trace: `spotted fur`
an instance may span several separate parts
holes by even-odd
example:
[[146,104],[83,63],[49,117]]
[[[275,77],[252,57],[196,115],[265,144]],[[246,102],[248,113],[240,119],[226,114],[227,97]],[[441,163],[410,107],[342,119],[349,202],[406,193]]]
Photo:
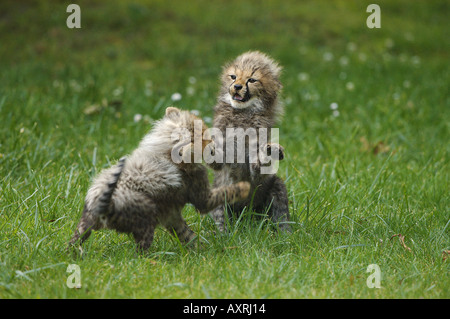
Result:
[[[192,203],[202,215],[226,202],[233,203],[248,197],[250,185],[244,181],[229,185],[216,187],[211,189],[208,178],[207,170],[202,164],[181,162],[177,164],[171,159],[171,152],[177,141],[173,139],[172,133],[178,128],[187,128],[191,134],[191,147],[194,140],[194,121],[199,119],[190,113],[173,107],[168,107],[164,118],[156,123],[152,131],[144,137],[137,149],[130,155],[112,167],[104,170],[96,177],[86,196],[84,208],[81,219],[69,244],[72,245],[79,241],[84,242],[90,235],[92,230],[104,228],[114,229],[119,232],[132,233],[137,243],[139,251],[146,251],[152,243],[155,229],[159,225],[163,226],[185,243],[192,241],[196,236],[186,223],[181,214],[182,209],[186,203]],[[184,148],[179,152],[191,152],[193,147],[188,149]],[[202,123],[202,133],[206,130],[206,126]],[[207,144],[203,140],[202,149]]]
[[[270,130],[283,114],[283,108],[277,99],[282,86],[279,78],[281,69],[277,62],[261,52],[254,51],[242,54],[233,61],[225,65],[221,77],[221,87],[215,111],[213,126],[225,132],[227,128],[253,128],[257,130],[261,128],[267,128],[269,134],[266,138],[270,142]],[[213,163],[209,165],[215,170],[214,187],[220,187],[242,181],[246,181],[251,184],[250,197],[231,205],[231,211],[235,214],[240,212],[249,204],[253,196],[253,209],[259,213],[267,212],[273,222],[277,224],[281,230],[289,230],[289,214],[287,190],[283,181],[274,174],[260,174],[260,163],[252,164],[247,153],[245,163]],[[278,153],[280,159],[284,159],[284,149],[280,144],[270,143],[263,145],[257,145],[258,150],[265,152],[269,155],[274,152]],[[211,215],[220,230],[225,230],[224,210],[226,206],[222,205],[212,211]],[[221,150],[226,154],[226,140]],[[248,150],[248,142],[244,149]],[[234,148],[236,155],[236,144]]]

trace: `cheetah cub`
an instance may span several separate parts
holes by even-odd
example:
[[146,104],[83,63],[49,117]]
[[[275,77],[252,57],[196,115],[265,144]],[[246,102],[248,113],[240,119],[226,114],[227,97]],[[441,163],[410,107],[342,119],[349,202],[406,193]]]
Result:
[[[258,51],[251,51],[238,56],[235,60],[225,65],[221,77],[221,87],[214,115],[213,127],[223,132],[232,129],[254,130],[258,135],[254,142],[258,151],[267,156],[280,160],[284,159],[284,150],[282,146],[276,143],[260,143],[261,134],[266,134],[262,140],[270,141],[270,132],[284,111],[278,100],[278,95],[282,87],[279,79],[281,68],[273,59]],[[245,180],[251,184],[250,196],[246,199],[237,202],[231,207],[231,211],[236,214],[240,212],[252,202],[254,210],[260,213],[267,213],[273,222],[278,225],[280,230],[290,231],[287,189],[283,181],[274,173],[267,174],[262,172],[260,162],[251,162],[249,151],[250,142],[245,140],[245,161],[239,161],[209,164],[215,171],[214,187],[221,187]],[[225,230],[224,213],[225,205],[221,205],[210,213],[220,230]],[[236,143],[228,143],[228,138],[220,145],[216,144],[215,148],[227,155],[231,152],[236,155],[238,149]]]
[[[180,110],[174,107],[168,107],[164,116],[143,139],[138,147],[127,158],[123,158],[113,167],[103,170],[95,179],[87,194],[81,219],[70,242],[69,247],[78,241],[83,242],[89,237],[92,230],[107,228],[133,235],[139,252],[147,251],[152,243],[155,229],[158,225],[162,225],[183,242],[188,243],[194,239],[195,234],[186,223],[181,214],[182,209],[186,203],[192,203],[202,215],[226,202],[233,203],[238,200],[243,200],[248,196],[250,185],[246,181],[210,189],[207,170],[202,164],[191,161],[193,154],[194,134],[201,134],[202,151],[210,141],[205,136],[206,125],[198,118],[189,112]],[[179,148],[181,136],[175,137],[174,132],[181,129],[189,133]],[[194,121],[201,121],[201,132],[194,130]],[[174,148],[181,157],[182,161],[173,161]]]

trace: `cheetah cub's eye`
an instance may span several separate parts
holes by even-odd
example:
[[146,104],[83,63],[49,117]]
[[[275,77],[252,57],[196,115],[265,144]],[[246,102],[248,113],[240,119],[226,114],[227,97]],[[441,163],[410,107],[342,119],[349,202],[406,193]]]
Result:
[[232,80],[236,80],[236,75],[230,75],[230,77]]
[[249,78],[248,81],[250,83],[255,83],[257,80],[253,78]]

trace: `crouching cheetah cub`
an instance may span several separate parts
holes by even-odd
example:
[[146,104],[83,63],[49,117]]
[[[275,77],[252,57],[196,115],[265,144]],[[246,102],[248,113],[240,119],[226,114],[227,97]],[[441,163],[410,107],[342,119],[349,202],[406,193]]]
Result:
[[[186,159],[193,156],[194,135],[199,134],[194,128],[194,121],[200,121],[202,138],[200,137],[202,151],[210,141],[206,138],[209,134],[204,134],[207,127],[200,119],[189,112],[180,110],[174,107],[168,107],[165,115],[143,139],[138,147],[127,158],[123,158],[113,167],[103,170],[95,179],[87,194],[81,219],[70,242],[69,247],[78,241],[82,242],[90,236],[91,231],[103,228],[114,229],[119,232],[131,233],[136,241],[138,251],[147,251],[151,244],[156,226],[162,225],[186,244],[196,237],[183,218],[181,212],[186,203],[192,203],[201,214],[206,214],[211,210],[226,202],[230,203],[247,198],[250,188],[249,182],[241,182],[211,189],[206,169],[202,164]],[[180,137],[174,139],[174,132],[182,128],[189,135],[184,140],[183,147],[177,147],[180,143]],[[174,148],[184,161],[173,161]]]

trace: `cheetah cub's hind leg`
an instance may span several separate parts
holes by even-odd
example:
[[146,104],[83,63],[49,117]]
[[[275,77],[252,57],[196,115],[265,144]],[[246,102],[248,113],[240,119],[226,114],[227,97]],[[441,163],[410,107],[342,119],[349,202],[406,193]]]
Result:
[[197,247],[197,242],[195,241],[196,235],[194,231],[189,227],[184,219],[181,214],[177,213],[172,215],[170,219],[166,220],[163,225],[174,237],[178,238],[181,243],[186,244],[191,244],[195,247]]
[[201,211],[202,214],[207,214],[211,210],[218,207],[222,206],[225,202],[229,204],[232,204],[238,201],[244,200],[248,197],[250,190],[250,183],[246,182],[241,182],[228,186],[224,186],[211,189],[210,195],[207,201],[208,205],[207,209],[205,211]]
[[224,216],[225,206],[229,204],[233,204],[239,201],[245,200],[249,195],[251,185],[247,182],[241,182],[227,186],[224,186],[213,188],[207,201],[208,205],[203,210],[199,210],[201,214],[206,214],[210,211],[211,216],[215,222],[217,227],[220,232],[224,232],[225,228],[225,223]]

